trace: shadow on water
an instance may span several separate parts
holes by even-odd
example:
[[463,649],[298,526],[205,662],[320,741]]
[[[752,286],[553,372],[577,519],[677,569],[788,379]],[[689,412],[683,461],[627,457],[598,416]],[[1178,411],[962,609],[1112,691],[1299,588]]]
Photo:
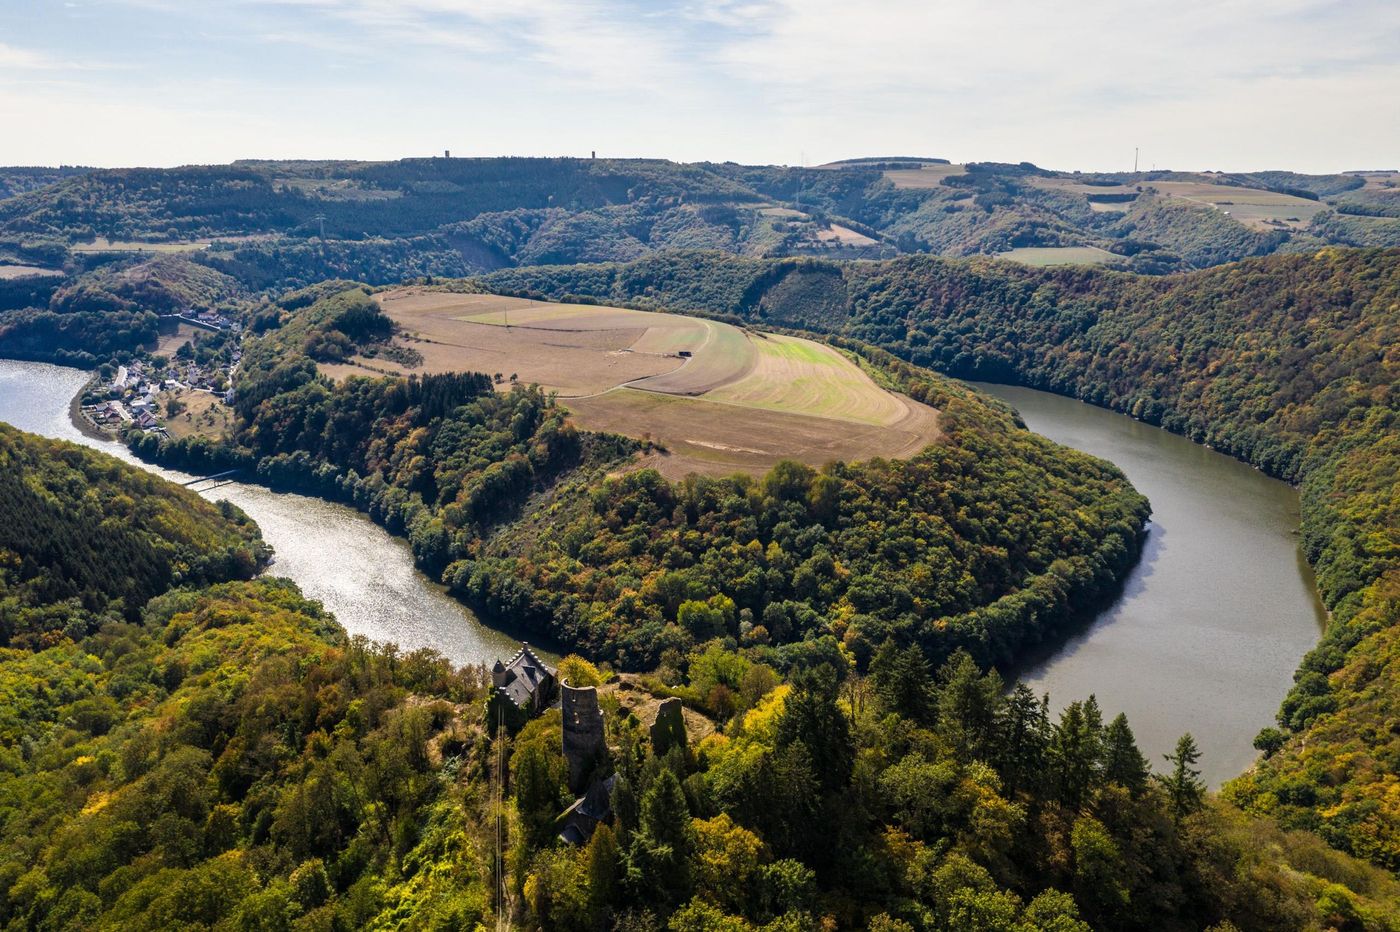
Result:
[[[1146,592],[1153,570],[1152,565],[1160,551],[1164,530],[1149,521],[1138,554],[1125,576],[1091,602],[1083,605],[1074,617],[1051,630],[1037,643],[1024,649],[1020,658],[1013,664],[998,671],[1010,687],[1054,660],[1070,657],[1083,647],[1096,627],[1114,623],[1114,608],[1125,600],[1141,597]],[[1075,696],[1066,699],[1084,698]]]
[[1297,491],[1249,466],[1156,427],[1068,398],[1018,387],[977,384],[976,388],[1012,404],[1029,428],[1053,440],[1114,462],[1153,506],[1152,523],[1138,560],[1108,604],[1050,637],[1015,668],[1014,674],[1038,693],[1048,692],[1055,707],[1095,694],[1107,717],[1125,711],[1148,758],[1159,764],[1181,733],[1191,731],[1202,748],[1202,773],[1213,786],[1243,771],[1253,760],[1252,738],[1273,719],[1301,657],[1316,643],[1325,619],[1311,575],[1299,551]]

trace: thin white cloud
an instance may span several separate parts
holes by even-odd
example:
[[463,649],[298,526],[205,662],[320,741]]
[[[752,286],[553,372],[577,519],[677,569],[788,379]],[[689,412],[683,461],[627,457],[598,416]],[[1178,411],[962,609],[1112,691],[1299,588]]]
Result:
[[[1070,5],[1031,0],[970,4],[957,0],[887,0],[863,5],[838,0],[766,0],[726,3],[689,12],[700,21],[725,23],[732,36],[709,51],[711,63],[724,74],[750,83],[779,118],[822,136],[838,137],[843,152],[888,151],[870,140],[925,138],[925,153],[948,155],[954,146],[966,157],[1030,157],[1029,152],[1060,159],[1090,138],[1131,150],[1133,139],[1161,139],[1164,151],[1181,152],[1183,139],[1205,158],[1230,160],[1275,152],[1268,164],[1282,164],[1324,141],[1307,138],[1311,119],[1331,125],[1356,122],[1330,145],[1381,135],[1394,144],[1400,134],[1393,113],[1400,90],[1400,5],[1388,2],[1181,0],[1172,4],[1086,0]],[[1102,161],[1079,154],[1078,165]]]
[[62,63],[39,51],[17,47],[4,43],[0,43],[0,69],[23,70],[48,70],[62,67]]
[[[635,88],[637,82],[674,77],[683,58],[667,30],[612,4],[588,0],[322,0],[244,0],[251,6],[297,10],[350,25],[368,42],[399,43],[457,53],[512,59],[522,67],[540,65],[606,90]],[[303,31],[307,45],[324,45],[325,38]],[[278,33],[279,39],[292,39],[296,33]]]

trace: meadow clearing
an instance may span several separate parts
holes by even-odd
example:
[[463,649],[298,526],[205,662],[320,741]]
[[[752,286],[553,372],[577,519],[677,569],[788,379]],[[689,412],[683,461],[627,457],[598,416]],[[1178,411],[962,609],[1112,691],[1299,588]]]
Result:
[[868,246],[875,245],[878,241],[853,229],[833,223],[828,228],[820,229],[816,233],[818,240],[824,243],[833,242],[848,246]]
[[[1152,191],[1168,199],[1219,210],[1253,229],[1271,229],[1281,225],[1293,228],[1304,228],[1315,213],[1328,208],[1325,203],[1274,191],[1213,183],[1206,181],[1156,180],[1114,185],[1090,185],[1071,178],[1052,177],[1034,179],[1033,184],[1041,189],[1088,197],[1110,195],[1131,197]],[[1090,200],[1090,208],[1099,211],[1124,211],[1131,205],[1131,200],[1103,202]]]
[[1363,178],[1363,189],[1394,189],[1400,186],[1400,171],[1384,170],[1346,172],[1348,174]]
[[907,458],[939,439],[937,411],[899,395],[905,414],[890,426],[876,426],[822,417],[621,387],[600,395],[565,401],[577,424],[588,429],[618,433],[654,442],[658,447],[642,463],[675,480],[691,473],[726,475],[738,472],[760,475],[782,459],[795,459],[817,468],[831,461],[855,461],[874,457]]
[[[411,369],[383,358],[368,360],[358,357],[345,365],[322,368],[338,378],[359,368],[367,373],[478,371],[540,385],[565,397],[593,394],[638,379],[665,374],[681,367],[686,361],[674,354],[685,347],[702,345],[707,333],[704,321],[585,305],[552,304],[502,296],[434,292],[419,288],[401,288],[380,294],[379,303],[400,328],[399,341],[423,356],[422,364]],[[631,350],[653,327],[686,331],[652,338],[653,343],[675,348],[668,351]]]
[[161,329],[165,332],[160,333],[153,350],[157,354],[173,359],[178,349],[183,345],[192,341],[197,330],[194,326],[181,322],[170,328],[164,325]]
[[9,280],[30,277],[45,277],[60,276],[64,274],[61,270],[51,269],[21,264],[0,264],[0,280]]
[[1021,247],[997,254],[996,258],[1017,262],[1024,265],[1039,267],[1059,265],[1082,264],[1096,265],[1111,262],[1123,258],[1100,248],[1091,246],[1074,246],[1070,247]]
[[896,188],[917,189],[929,189],[939,187],[944,178],[964,174],[966,168],[960,164],[928,163],[917,169],[896,169],[883,172],[884,177],[893,183]]
[[763,472],[780,459],[793,458],[817,466],[833,460],[910,456],[938,438],[937,411],[879,387],[855,363],[831,347],[801,338],[750,331],[727,323],[686,316],[589,305],[560,304],[492,295],[462,294],[411,287],[383,292],[377,300],[401,330],[395,340],[423,355],[423,363],[410,369],[382,357],[320,367],[335,378],[391,372],[430,373],[471,370],[506,376],[497,385],[507,390],[511,376],[556,392],[582,428],[619,433],[655,443],[659,449],[645,461],[674,478],[689,473]]
[[222,437],[232,425],[232,412],[213,392],[187,389],[170,393],[164,397],[177,401],[183,407],[176,416],[166,418],[165,425],[170,436],[177,439],[194,435],[213,437]]
[[853,362],[827,346],[803,339],[778,334],[756,334],[750,339],[757,351],[755,363],[745,375],[705,394],[706,400],[774,411],[802,414],[888,428],[908,414],[899,396],[881,389]]
[[75,243],[70,248],[71,252],[80,253],[128,252],[165,254],[203,250],[209,248],[210,241],[186,242],[166,242],[120,241],[98,237],[91,243]]
[[1226,213],[1234,219],[1254,229],[1267,229],[1277,224],[1298,228],[1305,227],[1315,213],[1328,208],[1323,202],[1270,191],[1216,184],[1181,181],[1158,181],[1143,186],[1157,189],[1162,195],[1200,205],[1212,207]]
[[[1036,177],[1030,182],[1038,188],[1063,194],[1088,198],[1090,209],[1099,212],[1124,212],[1140,192],[1136,184],[1121,184],[1105,185],[1089,184],[1073,178],[1057,177]],[[1119,198],[1115,200],[1095,200],[1095,196]]]

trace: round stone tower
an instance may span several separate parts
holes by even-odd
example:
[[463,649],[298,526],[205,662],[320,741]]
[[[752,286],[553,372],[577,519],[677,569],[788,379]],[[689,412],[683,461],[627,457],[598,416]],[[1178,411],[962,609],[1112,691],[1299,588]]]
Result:
[[597,689],[593,687],[573,687],[565,679],[561,684],[562,738],[563,752],[569,767],[569,787],[577,794],[585,789],[587,780],[605,753],[606,746],[603,714],[599,706]]

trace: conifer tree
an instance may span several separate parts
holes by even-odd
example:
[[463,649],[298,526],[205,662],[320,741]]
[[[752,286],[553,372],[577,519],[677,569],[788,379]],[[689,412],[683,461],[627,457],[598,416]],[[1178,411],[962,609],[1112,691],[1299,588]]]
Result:
[[916,643],[902,649],[890,638],[882,646],[871,661],[871,672],[877,694],[887,710],[926,724],[932,723],[935,714],[933,682],[926,656]]
[[674,773],[668,768],[661,768],[642,796],[638,828],[632,839],[629,853],[628,880],[634,894],[643,901],[674,905],[688,898],[691,884],[690,858],[693,847],[691,817],[682,788]]
[[829,665],[823,664],[794,678],[794,689],[787,699],[784,712],[778,723],[778,746],[783,747],[796,743],[802,743],[809,753],[823,791],[831,792],[849,781],[853,763],[853,751],[848,720],[837,706],[838,686],[835,673]]
[[993,751],[997,720],[1002,702],[1003,683],[994,671],[983,674],[967,651],[958,650],[940,670],[937,703],[937,731],[967,759],[990,760]]
[[1126,716],[1121,713],[1111,721],[1104,734],[1104,764],[1103,775],[1106,780],[1117,783],[1127,789],[1135,796],[1141,793],[1146,786],[1149,770],[1147,762],[1137,746]]
[[1189,731],[1179,738],[1174,753],[1163,756],[1172,766],[1172,773],[1160,778],[1168,795],[1170,807],[1175,820],[1179,823],[1184,817],[1200,809],[1203,802],[1205,786],[1200,777],[1200,770],[1194,767],[1200,757],[1200,751]]
[[600,824],[595,831],[585,851],[584,859],[587,871],[589,904],[596,925],[601,925],[608,909],[615,899],[620,860],[620,854],[617,838],[611,827],[606,824]]
[[1096,701],[1092,697],[1088,700],[1072,702],[1063,711],[1059,722],[1054,729],[1049,750],[1050,762],[1054,770],[1054,779],[1060,800],[1072,809],[1079,809],[1096,780],[1102,755],[1102,733],[1101,718]]
[[1042,783],[1050,731],[1048,719],[1048,697],[1037,698],[1025,683],[1018,683],[1004,704],[998,728],[998,763],[1009,797],[1021,789],[1032,790]]

